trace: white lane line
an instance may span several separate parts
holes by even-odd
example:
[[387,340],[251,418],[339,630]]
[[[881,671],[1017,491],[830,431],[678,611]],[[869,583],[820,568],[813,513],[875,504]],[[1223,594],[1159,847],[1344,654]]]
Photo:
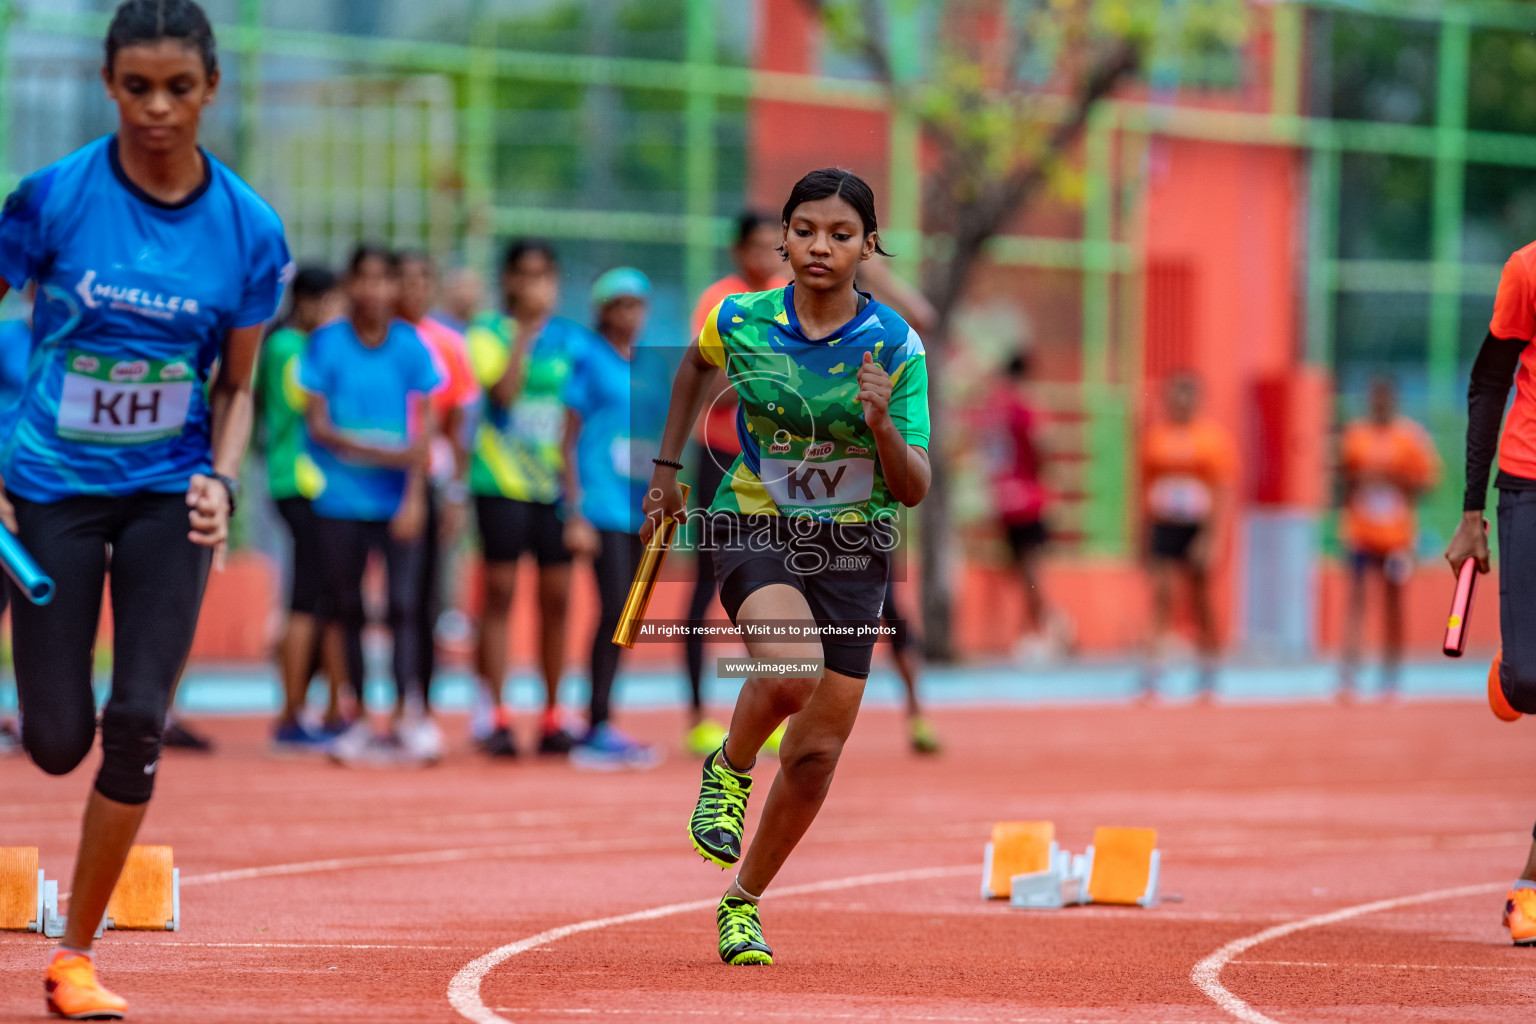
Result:
[[1231,966],[1285,966],[1337,969],[1393,970],[1480,971],[1515,971],[1527,974],[1531,973],[1531,967],[1525,966],[1463,965],[1348,963],[1270,960],[1234,960]]
[[[512,957],[576,934],[714,908],[719,903],[719,896],[706,899],[674,903],[621,915],[588,920],[554,928],[525,939],[502,946],[470,962],[455,975],[447,989],[448,1001],[460,1015],[476,1024],[513,1024],[484,1004],[481,995],[481,982],[492,970]],[[773,890],[767,896],[774,899],[881,884],[891,884],[975,873],[975,864],[859,875]]]
[[1228,943],[1197,963],[1191,974],[1192,983],[1222,1009],[1245,1024],[1282,1024],[1262,1013],[1224,987],[1219,980],[1222,969],[1236,957],[1254,946],[1306,930],[1329,925],[1365,915],[1425,903],[1502,891],[1508,883],[1498,882],[1436,890],[1418,894],[1361,904],[1275,926]]
[[[864,1021],[989,1022],[996,1024],[1108,1024],[1125,1019],[1123,1014],[1094,1018],[1051,1016],[990,1016],[927,1014],[912,1014],[869,1009],[853,1012],[839,1013],[815,1012],[815,1020],[850,1019]],[[576,1008],[496,1007],[494,1012],[503,1013],[594,1016],[599,1015],[646,1016],[664,1016],[669,1019],[684,1016],[721,1018],[722,1012],[718,1007],[702,1009]],[[1139,1018],[1137,1024],[1227,1024],[1207,1018]],[[806,1019],[808,1013],[804,1010],[788,1011],[753,1010],[752,1017]]]
[[215,948],[249,948],[305,950],[316,949],[387,950],[462,950],[474,948],[466,945],[377,944],[284,942],[228,942],[119,940],[115,938],[111,947],[127,946]]

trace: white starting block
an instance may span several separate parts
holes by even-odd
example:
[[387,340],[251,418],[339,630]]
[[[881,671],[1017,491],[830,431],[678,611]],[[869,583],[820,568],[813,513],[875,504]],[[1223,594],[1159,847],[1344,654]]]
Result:
[[1095,830],[1094,841],[1081,856],[1059,849],[1051,822],[1010,822],[994,825],[992,841],[986,847],[982,888],[983,899],[1008,897],[1012,907],[1024,909],[1054,909],[1090,903],[1150,907],[1157,906],[1160,858],[1154,829],[1100,827]]

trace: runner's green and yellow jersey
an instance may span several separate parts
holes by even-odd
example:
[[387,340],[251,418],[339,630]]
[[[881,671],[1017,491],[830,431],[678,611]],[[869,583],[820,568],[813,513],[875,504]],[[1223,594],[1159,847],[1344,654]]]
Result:
[[260,421],[260,435],[266,464],[269,495],[275,500],[301,496],[312,497],[319,491],[318,471],[304,451],[306,396],[298,384],[299,362],[307,343],[307,335],[293,328],[283,327],[273,333],[263,344],[255,385]]
[[489,392],[507,371],[517,324],[509,317],[493,314],[477,318],[466,333],[466,340],[476,375],[485,392],[472,450],[470,489],[475,495],[496,496],[549,505],[560,500],[561,446],[564,412],[561,396],[578,346],[588,343],[591,333],[571,320],[553,317],[529,346],[523,389],[509,408],[498,407]]
[[804,335],[794,311],[792,284],[779,290],[730,296],[707,319],[698,341],[707,361],[723,369],[740,399],[736,423],[743,450],[709,506],[712,512],[798,515],[849,522],[870,521],[898,509],[880,468],[873,434],[864,421],[856,376],[866,351],[892,376],[891,418],[908,444],[927,447],[930,433],[925,350],[917,334],[892,309],[872,300],[850,321],[828,337],[813,340]]

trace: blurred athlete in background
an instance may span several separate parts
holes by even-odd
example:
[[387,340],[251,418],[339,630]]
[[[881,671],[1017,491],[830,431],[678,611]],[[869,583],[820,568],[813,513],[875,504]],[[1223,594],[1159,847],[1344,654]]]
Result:
[[560,270],[553,248],[540,240],[517,240],[508,245],[500,278],[505,314],[487,314],[477,319],[467,335],[471,358],[483,391],[482,412],[473,442],[470,479],[484,561],[476,665],[487,706],[475,735],[484,754],[505,759],[518,754],[510,711],[501,700],[509,669],[508,626],[520,561],[527,554],[536,560],[540,640],[539,659],[545,690],[545,705],[536,747],[541,754],[567,754],[576,741],[562,724],[558,693],[563,667],[571,567],[560,515],[562,461],[561,436],[565,414],[561,396],[576,352],[591,336],[583,326],[555,314],[559,299]]
[[431,442],[424,493],[426,511],[416,612],[419,694],[397,694],[398,710],[403,729],[416,735],[402,735],[402,742],[427,761],[441,757],[444,739],[432,715],[431,685],[436,673],[436,627],[442,610],[448,565],[456,539],[465,526],[469,461],[466,420],[479,403],[479,391],[463,335],[429,315],[436,288],[436,270],[427,254],[413,251],[399,254],[400,284],[397,316],[414,327],[436,360],[445,382],[430,399],[436,432]]
[[1143,696],[1154,697],[1173,618],[1175,584],[1182,579],[1187,586],[1195,626],[1198,655],[1197,694],[1203,700],[1214,695],[1219,639],[1210,596],[1210,575],[1228,513],[1231,486],[1236,470],[1236,446],[1223,426],[1200,414],[1200,388],[1194,375],[1181,372],[1165,384],[1163,416],[1144,435],[1141,457],[1147,527],[1147,556],[1152,585],[1152,644],[1143,678]]
[[[690,340],[697,337],[709,313],[728,295],[764,291],[782,287],[789,282],[783,275],[784,265],[778,250],[782,232],[775,217],[760,211],[747,210],[738,217],[735,241],[730,252],[737,272],[716,282],[703,291],[690,318]],[[716,373],[694,437],[698,445],[695,499],[706,504],[710,501],[742,448],[737,432],[737,398],[722,373]],[[725,735],[724,725],[705,717],[702,696],[704,641],[692,632],[701,625],[717,590],[713,560],[706,546],[696,548],[695,581],[688,613],[690,632],[685,642],[690,691],[689,727],[684,745],[691,754],[702,756],[718,748]]]
[[1376,576],[1381,579],[1383,599],[1383,656],[1382,687],[1385,695],[1396,694],[1403,651],[1403,587],[1412,571],[1417,530],[1415,502],[1436,483],[1441,466],[1428,434],[1419,424],[1398,414],[1396,390],[1391,381],[1383,378],[1371,382],[1369,416],[1346,425],[1341,444],[1340,461],[1344,490],[1341,530],[1349,559],[1350,579],[1341,654],[1340,699],[1353,698],[1364,629],[1367,577]]
[[434,422],[430,398],[444,383],[436,361],[414,327],[395,316],[401,288],[398,258],[381,248],[363,245],[352,255],[345,284],[350,313],[314,331],[300,361],[300,384],[306,393],[307,452],[316,464],[321,485],[313,501],[323,577],[325,609],[342,636],[350,685],[359,703],[359,720],[332,743],[331,754],[346,764],[430,763],[442,754],[416,722],[397,719],[388,732],[375,732],[363,698],[367,676],[361,639],[366,622],[363,579],[370,556],[376,553],[385,561],[393,673],[397,691],[409,704],[420,700],[417,608],[426,512],[426,473]]
[[643,549],[639,534],[647,481],[666,416],[669,370],[658,350],[637,344],[649,312],[650,282],[641,271],[621,266],[603,273],[594,284],[591,297],[598,335],[577,351],[564,391],[565,538],[567,547],[578,556],[591,559],[600,601],[600,613],[591,645],[588,731],[571,753],[573,765],[586,768],[647,768],[659,762],[659,751],[632,739],[611,725],[611,693],[622,649],[611,641]]
[[334,656],[326,668],[331,675],[329,705],[321,729],[301,720],[310,683],[321,664],[322,585],[319,544],[310,496],[319,489],[314,463],[305,452],[305,395],[299,383],[299,363],[310,334],[344,309],[334,273],[324,267],[310,266],[299,269],[290,288],[290,310],[282,325],[264,341],[256,377],[258,443],[265,460],[269,494],[291,535],[288,614],[276,654],[283,687],[283,709],[273,731],[273,749],[279,752],[319,752],[346,727],[338,701],[344,680]]
[[1040,562],[1050,535],[1045,521],[1048,493],[1042,479],[1043,459],[1039,443],[1040,417],[1025,390],[1031,370],[1029,354],[1021,351],[1012,356],[1004,368],[1004,378],[997,383],[982,407],[980,427],[989,464],[993,506],[1002,527],[1011,562],[1023,596],[1028,630],[1015,644],[1015,655],[1023,662],[1043,662],[1059,657],[1069,648],[1070,632],[1061,613],[1050,606],[1045,594]]

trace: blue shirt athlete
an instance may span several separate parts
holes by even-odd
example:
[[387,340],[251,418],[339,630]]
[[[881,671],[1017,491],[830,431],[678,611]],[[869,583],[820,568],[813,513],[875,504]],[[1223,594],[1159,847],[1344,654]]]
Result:
[[264,322],[276,312],[290,264],[279,217],[248,186],[197,144],[201,116],[217,95],[219,69],[211,25],[193,0],[123,0],[108,27],[102,78],[119,117],[116,132],[25,178],[0,209],[0,293],[36,283],[30,362],[21,401],[0,416],[0,517],[58,585],[51,604],[13,606],[15,675],[24,715],[21,740],[30,757],[49,774],[64,775],[85,760],[99,731],[92,658],[110,553],[111,595],[115,616],[111,689],[100,717],[102,757],[85,813],[64,933],[46,971],[47,1010],[70,1019],[122,1018],[128,1003],[99,984],[89,949],[155,786],[162,735],[175,684],[191,648],[209,567],[225,546],[253,412],[251,383]]
[[[379,345],[364,345],[350,319],[339,319],[313,332],[300,363],[299,380],[304,391],[325,397],[332,426],[351,440],[380,448],[407,448],[422,425],[413,423],[413,396],[431,395],[443,382],[443,377],[416,329],[403,320],[393,320]],[[406,491],[407,469],[347,458],[310,435],[305,446],[320,474],[320,490],[312,499],[316,514],[330,519],[383,522],[395,517]]]
[[8,491],[34,501],[51,501],[78,494],[180,493],[193,475],[210,473],[212,460],[208,379],[229,330],[260,325],[274,314],[290,263],[280,221],[267,204],[213,156],[202,153],[207,172],[191,194],[170,205],[145,192],[123,172],[117,135],[109,135],[23,180],[0,214],[0,275],[14,287],[37,281],[33,334],[36,349],[22,401],[0,414],[0,472]]

